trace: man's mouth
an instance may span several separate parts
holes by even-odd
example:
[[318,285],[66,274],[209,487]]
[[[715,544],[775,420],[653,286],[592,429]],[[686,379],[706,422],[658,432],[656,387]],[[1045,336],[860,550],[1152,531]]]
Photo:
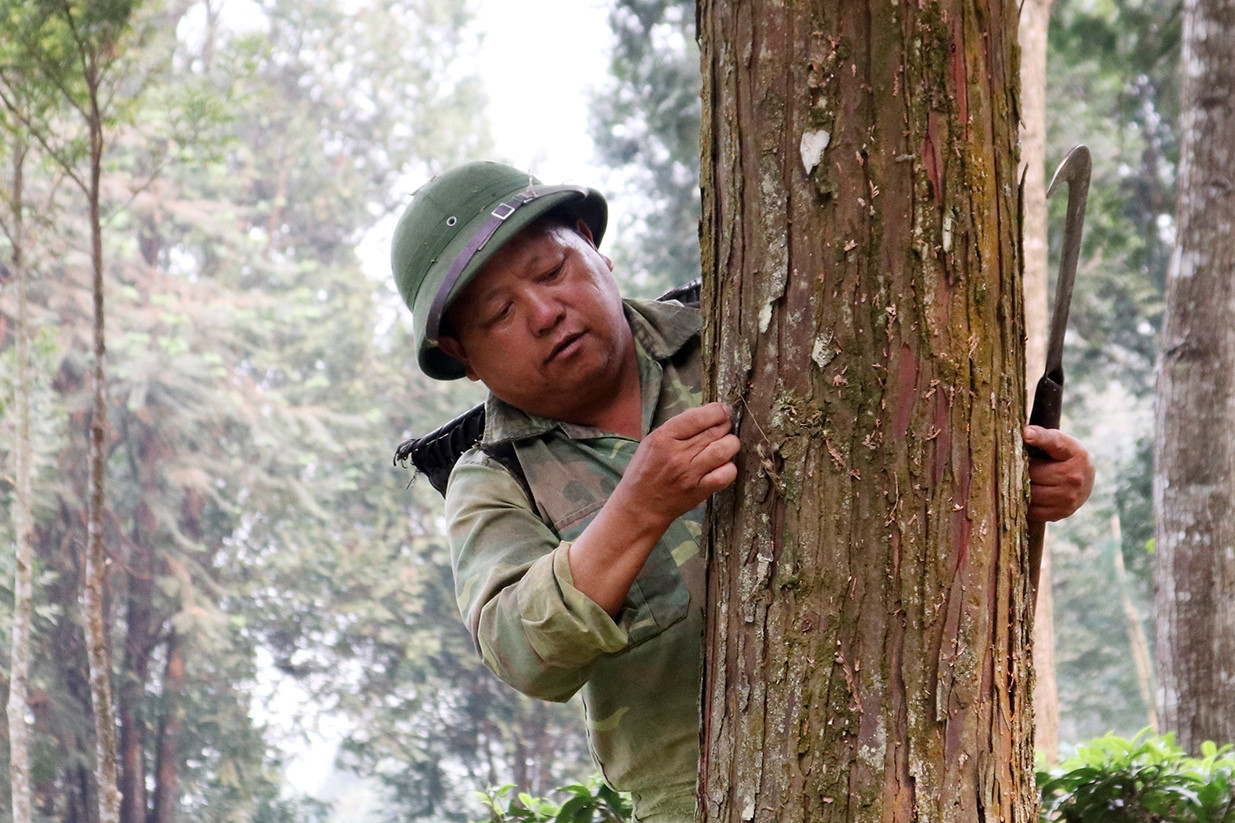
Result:
[[584,332],[580,331],[566,336],[552,349],[545,361],[546,364],[552,361],[571,347],[577,341],[584,336]]

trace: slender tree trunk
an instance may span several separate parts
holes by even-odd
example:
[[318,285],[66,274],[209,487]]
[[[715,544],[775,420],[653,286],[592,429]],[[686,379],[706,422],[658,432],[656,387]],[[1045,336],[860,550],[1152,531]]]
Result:
[[705,352],[711,353],[709,393],[734,405],[743,446],[737,483],[713,505],[701,792],[701,818],[710,821],[1035,821],[1028,586],[1024,540],[1025,464],[1019,433],[1025,414],[1017,191],[1016,3],[951,0],[902,3],[863,1],[796,3],[702,1],[700,11],[705,103],[703,137]]
[[29,703],[30,640],[32,629],[33,578],[31,438],[30,423],[31,389],[29,367],[28,271],[25,260],[24,213],[24,167],[27,146],[21,139],[16,139],[13,148],[11,204],[13,216],[10,239],[13,250],[12,259],[18,294],[18,310],[15,334],[18,378],[15,402],[17,418],[16,445],[15,556],[14,605],[11,633],[11,656],[7,710],[10,746],[10,770],[13,823],[29,823],[32,819],[32,781],[29,746],[30,726],[28,721]]
[[87,525],[86,569],[83,596],[84,619],[96,740],[96,773],[100,823],[119,823],[120,795],[117,782],[117,755],[115,714],[112,702],[111,671],[106,614],[104,606],[107,586],[107,568],[104,526],[107,411],[106,392],[103,261],[100,204],[101,163],[104,145],[102,115],[98,105],[98,82],[92,66],[87,66],[86,77],[90,90],[90,176],[88,194],[92,241],[94,327],[93,401],[90,425],[89,466],[89,515]]
[[1111,516],[1111,529],[1113,541],[1113,562],[1115,581],[1120,594],[1121,607],[1124,615],[1126,632],[1139,690],[1147,709],[1147,727],[1156,735],[1160,730],[1156,708],[1153,681],[1153,662],[1144,627],[1131,595],[1131,586],[1128,580],[1122,550],[1121,522],[1118,513]]
[[183,694],[185,675],[183,641],[173,629],[167,643],[167,660],[163,685],[163,708],[156,762],[156,784],[153,801],[153,816],[149,823],[175,823],[179,797],[179,752],[183,722]]
[[523,735],[515,735],[513,742],[512,765],[512,781],[519,791],[530,792],[529,757],[530,753]]
[[[1046,126],[1047,38],[1052,0],[1023,0],[1019,23],[1019,40],[1021,47],[1021,164],[1023,172],[1023,239],[1027,385],[1034,386],[1044,370],[1048,335],[1048,247],[1046,193]],[[1050,553],[1048,542],[1043,548],[1033,627],[1035,746],[1052,763],[1058,756],[1059,705],[1056,676]]]
[[147,718],[143,708],[150,677],[150,659],[156,643],[157,627],[153,612],[156,553],[154,547],[159,541],[159,523],[150,502],[159,492],[159,464],[163,455],[156,433],[139,422],[130,437],[136,434],[135,455],[132,468],[142,491],[142,498],[135,506],[131,548],[127,565],[128,595],[123,679],[118,690],[122,803],[121,808],[121,823],[147,823],[146,756]]
[[[172,628],[166,642],[166,663],[162,686],[163,699],[155,765],[155,786],[152,801],[152,815],[148,823],[175,823],[180,796],[179,777],[181,738],[183,730],[183,694],[186,675],[185,640]],[[202,539],[203,496],[195,491],[187,491],[182,501],[180,523],[182,532],[196,542]]]
[[[147,812],[145,759],[146,745],[146,721],[143,706],[145,689],[148,682],[152,632],[151,619],[154,579],[151,552],[140,529],[130,557],[125,649],[124,675],[118,690],[120,737],[121,787],[122,799],[120,812],[122,823],[146,823]],[[154,519],[144,500],[138,506],[136,520]]]
[[1235,742],[1235,472],[1235,440],[1230,436],[1235,423],[1235,302],[1235,181],[1235,69],[1235,0],[1186,0],[1184,15],[1183,58],[1184,75],[1176,246],[1169,270],[1158,389],[1155,457],[1157,661],[1162,723],[1186,749],[1196,752],[1203,741]]
[[549,782],[546,766],[553,761],[553,741],[548,732],[549,715],[548,704],[542,701],[532,701],[533,708],[531,729],[535,758],[535,774],[531,784],[534,796],[545,796],[554,788]]

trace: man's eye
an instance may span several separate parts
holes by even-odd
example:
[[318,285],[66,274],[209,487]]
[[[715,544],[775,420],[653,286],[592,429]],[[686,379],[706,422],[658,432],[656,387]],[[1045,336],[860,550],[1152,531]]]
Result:
[[490,316],[489,325],[497,323],[505,319],[510,315],[511,309],[511,304],[508,303],[503,305]]

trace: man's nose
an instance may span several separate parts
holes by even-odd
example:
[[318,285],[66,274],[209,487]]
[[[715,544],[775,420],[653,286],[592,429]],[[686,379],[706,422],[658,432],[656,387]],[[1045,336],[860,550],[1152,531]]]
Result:
[[546,332],[554,328],[564,315],[564,308],[561,302],[547,289],[535,289],[529,296],[529,322],[534,333],[539,334]]

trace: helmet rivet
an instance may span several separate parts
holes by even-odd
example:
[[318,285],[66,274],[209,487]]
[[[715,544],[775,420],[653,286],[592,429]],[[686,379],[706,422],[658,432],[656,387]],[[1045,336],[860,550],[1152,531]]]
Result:
[[454,227],[457,223],[457,218],[454,216],[447,217],[446,224],[449,227]]

